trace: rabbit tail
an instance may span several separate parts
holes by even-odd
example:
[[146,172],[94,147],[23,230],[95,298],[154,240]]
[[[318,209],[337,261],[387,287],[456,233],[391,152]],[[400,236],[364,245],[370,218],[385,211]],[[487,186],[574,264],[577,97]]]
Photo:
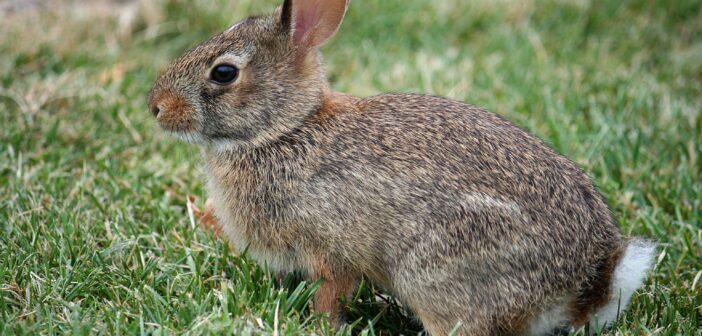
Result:
[[609,301],[594,312],[589,321],[591,333],[597,332],[605,328],[615,322],[622,311],[626,309],[633,295],[638,288],[642,286],[645,279],[650,269],[652,268],[656,250],[656,245],[645,240],[639,239],[634,239],[629,241],[612,275],[611,281]]

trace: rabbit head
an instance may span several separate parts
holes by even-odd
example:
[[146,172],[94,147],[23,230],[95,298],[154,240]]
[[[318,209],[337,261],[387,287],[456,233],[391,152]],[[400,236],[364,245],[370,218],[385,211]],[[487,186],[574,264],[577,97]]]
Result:
[[149,109],[163,128],[186,140],[218,148],[245,145],[257,145],[278,137],[294,128],[321,106],[327,85],[318,48],[334,35],[341,23],[349,0],[285,0],[284,4],[273,15],[247,18],[187,52],[166,69],[157,81],[149,96]]

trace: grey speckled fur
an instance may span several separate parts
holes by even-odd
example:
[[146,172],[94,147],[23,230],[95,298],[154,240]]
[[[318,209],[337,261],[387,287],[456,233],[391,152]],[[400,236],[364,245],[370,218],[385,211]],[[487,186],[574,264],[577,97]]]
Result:
[[[316,308],[336,315],[338,295],[348,295],[358,277],[365,276],[388,289],[410,306],[433,336],[447,333],[460,321],[459,334],[527,334],[539,314],[557,305],[566,305],[568,325],[584,325],[592,313],[610,299],[611,274],[627,244],[611,218],[609,209],[589,179],[576,165],[518,127],[488,111],[443,98],[405,94],[384,95],[362,99],[329,91],[317,48],[328,36],[304,39],[304,32],[289,28],[305,18],[305,6],[315,6],[319,0],[289,0],[273,15],[249,19],[187,52],[161,75],[150,96],[150,106],[164,128],[202,144],[208,175],[208,190],[225,235],[240,248],[248,247],[251,256],[279,270],[300,270],[312,277],[324,277],[326,281],[317,296]],[[237,82],[226,86],[212,84],[206,79],[210,68],[226,53],[241,70]],[[321,17],[330,37],[341,21],[346,2],[335,0]]]

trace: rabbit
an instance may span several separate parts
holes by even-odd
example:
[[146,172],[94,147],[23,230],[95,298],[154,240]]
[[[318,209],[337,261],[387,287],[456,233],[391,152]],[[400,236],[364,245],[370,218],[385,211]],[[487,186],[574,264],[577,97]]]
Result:
[[647,240],[624,237],[592,181],[577,165],[519,127],[487,110],[444,98],[413,94],[386,94],[364,98],[333,92],[326,79],[320,49],[338,30],[347,10],[348,0],[286,0],[273,14],[245,19],[183,54],[159,76],[148,98],[149,109],[163,130],[201,147],[208,196],[224,236],[237,248],[248,251],[249,256],[276,271],[298,271],[312,279],[324,279],[313,300],[313,309],[329,315],[332,326],[343,324],[342,298],[348,298],[362,276],[384,288],[410,309],[430,335],[541,335],[590,325],[592,331],[611,325],[650,271],[657,246]]

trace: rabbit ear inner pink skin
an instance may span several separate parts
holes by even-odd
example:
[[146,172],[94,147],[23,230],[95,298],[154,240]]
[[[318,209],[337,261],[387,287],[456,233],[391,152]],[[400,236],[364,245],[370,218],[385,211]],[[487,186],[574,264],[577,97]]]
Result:
[[282,9],[282,23],[292,30],[292,42],[295,46],[307,48],[315,48],[320,46],[333,36],[339,28],[345,14],[348,3],[348,0],[286,0]]
[[[149,107],[163,128],[202,146],[207,175],[207,190],[225,237],[238,248],[248,248],[248,255],[277,271],[296,270],[323,281],[313,301],[317,311],[329,313],[333,326],[339,324],[339,297],[348,297],[361,275],[392,292],[416,314],[431,335],[447,335],[460,323],[455,335],[548,334],[557,328],[576,328],[588,323],[601,327],[612,323],[644,280],[656,248],[643,241],[624,238],[592,181],[577,165],[519,127],[486,110],[443,98],[410,94],[392,94],[360,98],[330,91],[318,49],[336,33],[346,12],[348,0],[285,0],[281,9],[268,16],[250,17],[183,54],[158,78],[149,96]],[[231,83],[213,83],[209,76],[213,67],[223,63],[237,67],[239,76]]]

